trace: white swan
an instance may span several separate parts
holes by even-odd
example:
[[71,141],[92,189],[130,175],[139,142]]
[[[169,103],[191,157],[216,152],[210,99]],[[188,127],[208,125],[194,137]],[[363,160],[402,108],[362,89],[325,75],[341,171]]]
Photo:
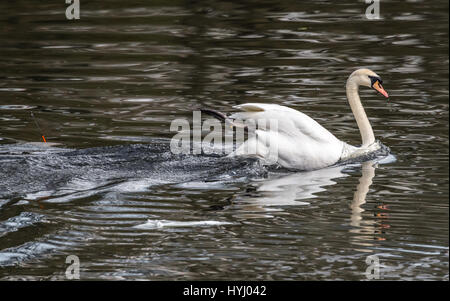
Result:
[[244,124],[255,123],[259,121],[275,120],[277,124],[277,129],[261,128],[249,132],[249,138],[234,151],[230,156],[255,156],[267,161],[269,156],[273,156],[272,150],[276,149],[276,162],[282,166],[288,168],[303,170],[311,170],[323,168],[345,160],[372,152],[380,148],[380,144],[376,142],[372,128],[361,103],[358,91],[359,86],[371,87],[388,98],[388,93],[383,89],[381,77],[369,69],[358,69],[349,76],[346,85],[346,91],[348,100],[361,134],[363,144],[359,147],[354,147],[340,140],[310,117],[296,110],[283,106],[275,104],[249,103],[235,106],[235,108],[243,110],[228,117],[221,113],[210,110],[201,110],[238,127],[236,120],[242,120]]

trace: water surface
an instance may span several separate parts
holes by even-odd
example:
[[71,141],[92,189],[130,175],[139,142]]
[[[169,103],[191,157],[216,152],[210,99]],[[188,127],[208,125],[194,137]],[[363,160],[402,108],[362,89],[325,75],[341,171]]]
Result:
[[[65,20],[65,3],[1,2],[0,11],[0,279],[65,279],[66,256],[77,255],[81,262],[81,279],[220,280],[365,280],[367,255],[379,256],[382,280],[448,280],[448,1],[381,1],[381,20],[369,21],[364,17],[365,3],[360,1],[248,1],[244,4],[215,1],[134,1],[82,2],[80,21]],[[291,172],[269,169],[252,160],[229,160],[216,156],[176,156],[167,151],[167,141],[175,134],[168,129],[173,118],[192,118],[192,111],[207,106],[229,113],[233,105],[249,102],[276,103],[289,106],[310,115],[341,139],[356,146],[361,140],[345,95],[345,81],[350,73],[360,67],[370,68],[381,75],[391,100],[387,101],[372,91],[362,88],[361,97],[377,138],[391,149],[391,156],[309,172]],[[47,140],[58,145],[29,144],[41,141],[41,134],[30,116],[33,111]]]

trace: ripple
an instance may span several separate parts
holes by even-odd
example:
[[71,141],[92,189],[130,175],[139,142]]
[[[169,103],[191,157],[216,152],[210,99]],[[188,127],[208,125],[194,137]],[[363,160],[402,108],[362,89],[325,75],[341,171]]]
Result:
[[208,220],[202,221],[178,221],[158,220],[148,220],[146,223],[137,225],[133,227],[140,229],[156,229],[172,227],[196,227],[215,226],[228,225],[232,225],[232,223],[226,222]]
[[[83,6],[81,22],[62,22],[61,4],[37,2],[32,9],[11,5],[3,6],[0,66],[0,237],[0,278],[4,280],[64,280],[64,255],[75,254],[81,258],[82,280],[114,279],[127,280],[365,280],[365,258],[370,254],[379,255],[384,280],[448,280],[448,13],[448,1],[439,0],[432,2],[389,3],[389,11],[381,10],[383,21],[366,21],[362,2],[303,2],[205,3],[173,4],[110,1],[104,8],[90,2]],[[360,88],[361,98],[376,135],[394,153],[373,162],[357,162],[315,172],[297,172],[265,168],[253,160],[231,160],[212,155],[173,155],[167,147],[171,119],[192,117],[192,110],[207,106],[231,114],[232,106],[247,102],[280,103],[308,114],[344,141],[359,146],[361,137],[345,96],[345,80],[357,67],[367,67],[380,74],[391,97],[388,104],[369,88]],[[41,139],[29,114],[30,109],[41,113],[38,121],[49,143],[24,143]]]
[[35,106],[23,105],[0,105],[0,111],[1,109],[6,110],[26,110],[33,109],[37,108]]
[[29,261],[36,260],[41,256],[47,256],[59,248],[56,246],[48,243],[42,242],[28,242],[24,244],[16,247],[5,249],[0,251],[0,266],[14,266],[22,264]]
[[10,87],[12,88],[0,88],[0,92],[3,91],[18,92],[26,91],[28,89],[22,88],[14,88]]
[[22,212],[17,216],[12,217],[5,221],[0,221],[0,237],[19,230],[23,228],[35,225],[43,221],[44,215],[37,214],[30,212]]

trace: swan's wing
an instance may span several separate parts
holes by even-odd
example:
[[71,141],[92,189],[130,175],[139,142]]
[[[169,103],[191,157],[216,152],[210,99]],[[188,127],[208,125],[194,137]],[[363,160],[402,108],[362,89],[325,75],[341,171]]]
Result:
[[277,120],[279,132],[286,135],[295,137],[299,136],[307,136],[319,142],[334,142],[338,139],[331,133],[309,116],[303,113],[293,109],[275,104],[247,103],[233,107],[243,111],[231,115],[230,118],[241,120],[245,122],[261,120]]
[[235,154],[240,155],[247,153],[255,154],[259,157],[266,158],[271,151],[268,146],[272,147],[276,144],[277,162],[286,167],[302,169],[316,169],[331,165],[338,161],[342,152],[343,143],[327,130],[314,120],[305,114],[290,108],[274,104],[249,103],[240,105],[234,107],[243,110],[230,116],[230,118],[241,120],[245,123],[252,123],[260,124],[259,120],[264,120],[266,124],[271,120],[275,121],[277,125],[274,130],[271,125],[269,128],[258,128],[255,132],[256,135],[250,138],[240,147],[236,150]]

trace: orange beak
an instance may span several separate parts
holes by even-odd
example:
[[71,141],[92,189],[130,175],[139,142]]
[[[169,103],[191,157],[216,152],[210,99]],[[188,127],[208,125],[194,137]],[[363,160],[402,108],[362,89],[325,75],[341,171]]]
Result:
[[387,98],[389,97],[388,93],[387,93],[379,82],[378,80],[373,84],[373,88],[379,92],[380,93]]

